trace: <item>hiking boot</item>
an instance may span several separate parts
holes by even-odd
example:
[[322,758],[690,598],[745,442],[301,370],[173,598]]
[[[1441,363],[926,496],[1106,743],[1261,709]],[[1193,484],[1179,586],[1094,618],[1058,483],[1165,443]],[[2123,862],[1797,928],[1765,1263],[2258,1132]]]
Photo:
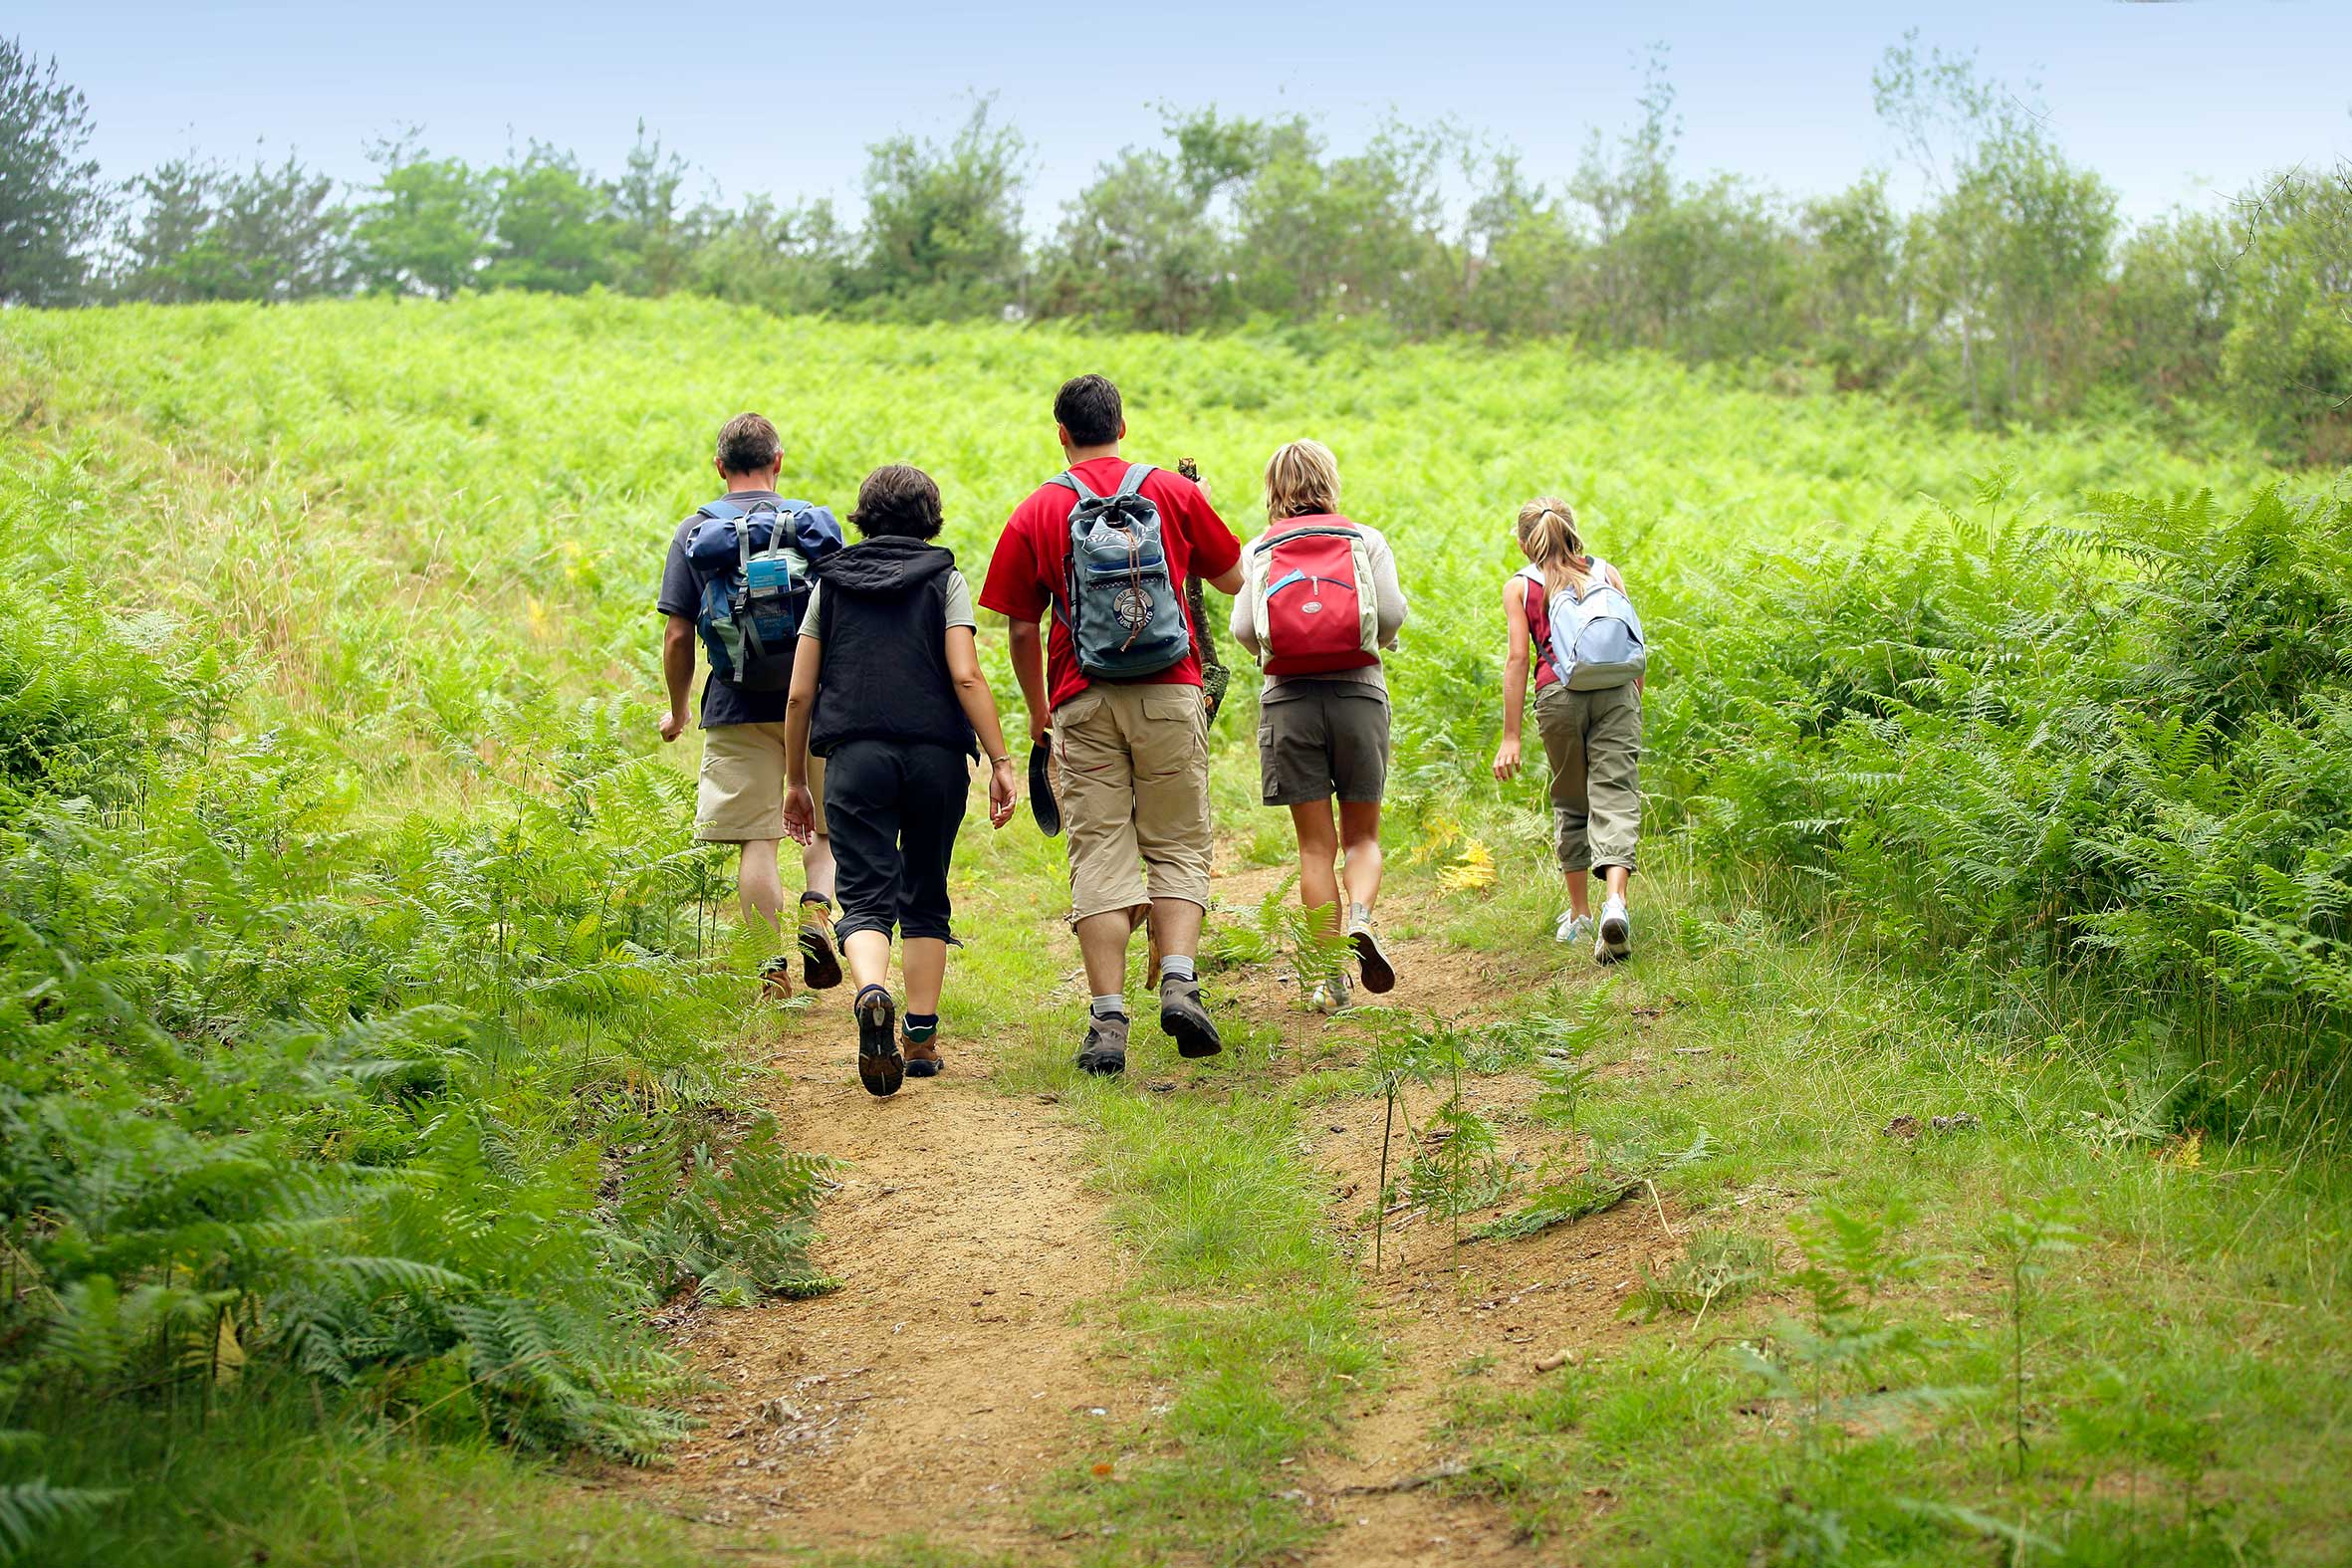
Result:
[[905,1062],[905,1072],[907,1077],[926,1077],[938,1075],[943,1069],[944,1061],[937,1041],[936,1024],[924,1028],[919,1039],[913,1026],[902,1026],[900,1043]]
[[1160,1026],[1176,1043],[1180,1055],[1187,1058],[1207,1057],[1221,1051],[1222,1043],[1215,1025],[1200,999],[1198,980],[1166,976],[1160,984]]
[[859,1032],[858,1079],[871,1094],[881,1098],[895,1093],[903,1081],[907,1067],[895,1034],[896,1010],[889,993],[877,985],[861,990],[852,1006]]
[[765,1000],[790,1001],[794,994],[789,958],[781,956],[771,959],[762,965],[758,975],[762,996]]
[[1569,911],[1561,912],[1555,925],[1555,942],[1565,945],[1575,945],[1590,937],[1593,931],[1593,921],[1589,915],[1578,916]]
[[798,932],[798,944],[803,957],[804,979],[809,989],[820,991],[835,988],[842,982],[843,974],[832,940],[829,917],[814,905],[804,904],[804,921]]
[[1089,1024],[1083,1044],[1076,1060],[1076,1066],[1082,1072],[1107,1076],[1123,1074],[1130,1023],[1125,1013],[1089,1013]]
[[1366,991],[1374,995],[1384,995],[1394,988],[1396,977],[1393,967],[1381,948],[1369,922],[1357,923],[1350,933],[1349,940],[1358,961],[1361,983]]
[[1594,952],[1595,961],[1609,965],[1623,960],[1630,956],[1630,915],[1622,899],[1611,898],[1604,905],[1600,915]]

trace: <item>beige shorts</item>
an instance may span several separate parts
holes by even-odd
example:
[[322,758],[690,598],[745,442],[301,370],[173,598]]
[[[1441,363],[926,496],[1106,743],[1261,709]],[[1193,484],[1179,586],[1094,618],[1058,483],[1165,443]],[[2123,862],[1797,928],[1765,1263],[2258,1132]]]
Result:
[[1641,809],[1638,775],[1642,740],[1641,693],[1635,684],[1600,690],[1570,691],[1556,684],[1541,687],[1534,702],[1538,729],[1550,766],[1555,849],[1563,872],[1615,866],[1635,868]]
[[1068,833],[1073,921],[1112,910],[1139,910],[1155,899],[1182,899],[1208,908],[1212,854],[1206,729],[1201,689],[1190,685],[1097,684],[1059,706],[1053,715],[1061,814]]
[[[703,731],[704,745],[698,784],[695,837],[701,841],[734,843],[784,838],[782,811],[786,784],[786,724],[779,722],[715,726]],[[823,759],[811,755],[810,783],[816,805],[815,832],[825,835]]]

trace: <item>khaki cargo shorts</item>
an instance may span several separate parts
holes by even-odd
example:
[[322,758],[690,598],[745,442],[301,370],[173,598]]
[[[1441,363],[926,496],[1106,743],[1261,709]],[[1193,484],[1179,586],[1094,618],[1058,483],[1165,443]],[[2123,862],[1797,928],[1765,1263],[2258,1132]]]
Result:
[[1060,705],[1052,715],[1061,813],[1068,834],[1073,921],[1115,910],[1141,910],[1153,899],[1180,899],[1209,907],[1212,852],[1206,727],[1201,688],[1189,685],[1097,684]]
[[[782,811],[786,784],[786,725],[782,722],[714,726],[703,731],[704,742],[697,792],[696,840],[733,843],[784,838]],[[815,799],[815,831],[825,835],[823,759],[811,755],[810,784]]]

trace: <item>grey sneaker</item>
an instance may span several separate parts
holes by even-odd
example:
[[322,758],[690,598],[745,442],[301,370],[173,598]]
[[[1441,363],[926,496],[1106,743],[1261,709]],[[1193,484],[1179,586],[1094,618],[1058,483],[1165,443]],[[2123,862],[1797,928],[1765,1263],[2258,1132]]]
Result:
[[1352,1000],[1352,987],[1344,970],[1334,969],[1325,980],[1315,985],[1309,998],[1310,1006],[1316,1010],[1329,1015],[1347,1008]]
[[1596,961],[1605,964],[1620,962],[1630,956],[1630,939],[1631,925],[1629,912],[1622,900],[1611,898],[1603,905],[1598,926],[1594,954]]
[[1217,1054],[1223,1046],[1215,1025],[1201,1001],[1198,981],[1170,976],[1163,979],[1160,988],[1161,1006],[1160,1026],[1176,1043],[1181,1057],[1196,1058]]
[[1123,1073],[1130,1023],[1125,1013],[1103,1014],[1089,1012],[1088,1030],[1075,1064],[1081,1072],[1107,1076]]
[[1349,940],[1359,965],[1361,982],[1367,992],[1376,995],[1386,994],[1394,988],[1396,981],[1394,968],[1382,949],[1367,919],[1351,931]]
[[1566,945],[1576,945],[1592,935],[1593,923],[1591,916],[1576,916],[1571,912],[1563,912],[1558,918],[1555,928],[1555,942]]

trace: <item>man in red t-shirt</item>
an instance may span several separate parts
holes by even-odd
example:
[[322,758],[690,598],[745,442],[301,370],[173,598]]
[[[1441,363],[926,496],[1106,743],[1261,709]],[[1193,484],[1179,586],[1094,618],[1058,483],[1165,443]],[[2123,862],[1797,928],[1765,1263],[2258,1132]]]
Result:
[[[979,603],[1010,617],[1013,665],[1026,701],[1033,744],[1053,738],[1069,848],[1074,925],[1092,995],[1079,1068],[1100,1074],[1123,1071],[1129,1025],[1123,993],[1126,949],[1135,928],[1149,918],[1161,952],[1160,1023],[1186,1057],[1215,1054],[1222,1043],[1200,997],[1194,961],[1208,900],[1212,841],[1208,800],[1208,760],[1200,662],[1191,650],[1158,674],[1116,682],[1090,680],[1078,666],[1062,604],[1075,491],[1049,482],[1014,509],[992,557]],[[1169,581],[1180,594],[1189,571],[1229,595],[1241,586],[1240,544],[1193,481],[1154,468],[1139,489],[1158,511]],[[1118,449],[1126,431],[1119,392],[1101,375],[1081,375],[1062,385],[1054,404],[1058,433],[1070,471],[1098,496],[1113,496],[1128,468]]]

